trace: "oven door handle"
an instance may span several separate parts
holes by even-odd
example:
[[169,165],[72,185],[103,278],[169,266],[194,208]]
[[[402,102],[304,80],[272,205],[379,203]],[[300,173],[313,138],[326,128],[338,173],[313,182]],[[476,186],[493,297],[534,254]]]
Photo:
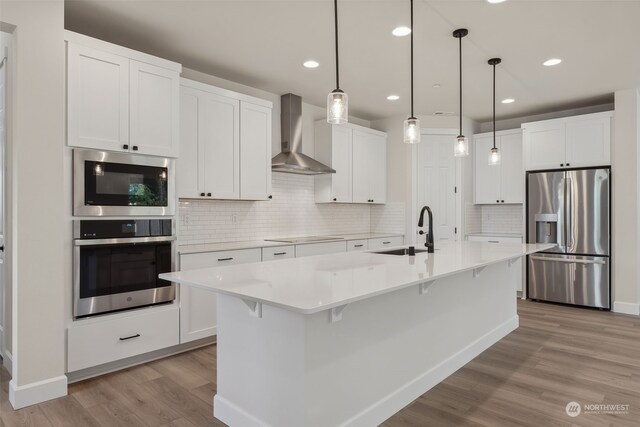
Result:
[[107,245],[116,244],[139,243],[148,243],[165,242],[174,241],[178,238],[175,236],[152,236],[148,237],[142,237],[120,238],[96,239],[74,239],[74,246],[86,246]]

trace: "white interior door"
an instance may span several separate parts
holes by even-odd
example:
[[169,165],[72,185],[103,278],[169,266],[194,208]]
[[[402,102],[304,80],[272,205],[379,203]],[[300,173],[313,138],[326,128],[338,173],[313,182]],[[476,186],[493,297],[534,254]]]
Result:
[[[454,134],[428,134],[422,133],[422,141],[418,146],[417,173],[418,177],[417,192],[417,207],[419,211],[424,206],[429,206],[433,212],[434,228],[434,241],[443,240],[457,240],[456,183],[456,164],[454,154]],[[417,240],[419,247],[425,243],[425,235],[420,235]],[[428,221],[425,217],[424,229],[425,234],[428,230]]]
[[7,93],[6,89],[7,83],[7,58],[4,47],[0,45],[0,110],[0,358],[4,357],[5,351],[5,329],[7,326],[5,305],[10,303],[5,297],[4,262],[4,223],[5,201],[5,193],[4,189],[5,181],[5,157],[6,135],[6,99]]

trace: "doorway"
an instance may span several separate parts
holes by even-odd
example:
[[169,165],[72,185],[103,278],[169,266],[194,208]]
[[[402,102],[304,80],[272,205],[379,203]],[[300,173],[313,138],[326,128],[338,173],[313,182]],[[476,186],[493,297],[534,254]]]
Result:
[[[434,242],[443,241],[458,241],[462,233],[461,224],[462,220],[461,203],[461,175],[459,162],[454,155],[454,142],[458,130],[444,129],[424,129],[421,135],[422,141],[417,148],[417,213],[424,206],[429,206],[433,213]],[[426,234],[417,236],[417,246],[423,246],[426,240]],[[425,217],[424,229],[425,234],[428,230],[428,222]]]

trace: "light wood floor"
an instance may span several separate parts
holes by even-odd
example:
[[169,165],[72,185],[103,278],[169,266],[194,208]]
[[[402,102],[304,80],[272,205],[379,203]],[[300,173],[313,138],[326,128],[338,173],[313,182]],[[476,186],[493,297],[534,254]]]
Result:
[[[636,317],[532,302],[519,302],[520,328],[385,422],[384,427],[453,426],[640,426],[640,319]],[[212,418],[212,400],[216,387],[216,349],[215,345],[71,385],[68,396],[13,412],[8,401],[8,373],[3,369],[0,375],[0,426],[104,426],[171,426],[182,427],[223,425]],[[565,406],[570,400],[585,404],[629,404],[629,413],[624,415],[581,415],[571,419],[565,412]]]

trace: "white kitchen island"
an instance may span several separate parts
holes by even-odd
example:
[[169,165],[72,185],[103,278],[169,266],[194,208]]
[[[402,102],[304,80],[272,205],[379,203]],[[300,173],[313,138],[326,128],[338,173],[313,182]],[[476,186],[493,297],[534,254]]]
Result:
[[217,393],[214,398],[214,416],[230,426],[319,427],[342,426],[376,426],[450,375],[517,327],[516,281],[521,272],[513,265],[514,261],[527,254],[548,249],[554,245],[499,244],[475,242],[454,242],[438,245],[434,254],[418,253],[415,257],[386,255],[364,252],[343,253],[163,274],[161,278],[218,293]]

